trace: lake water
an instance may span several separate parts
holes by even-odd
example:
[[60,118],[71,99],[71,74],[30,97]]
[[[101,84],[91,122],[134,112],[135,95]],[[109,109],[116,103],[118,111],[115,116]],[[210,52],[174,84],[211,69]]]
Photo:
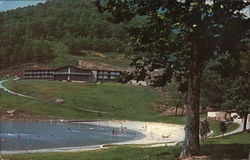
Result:
[[[132,140],[144,136],[140,133],[135,131],[109,127],[92,125],[81,124],[61,123],[33,122],[18,122],[4,121],[0,123],[1,151],[22,151],[40,149],[70,147],[89,146],[94,145],[107,144],[121,142]],[[114,129],[115,133],[112,133]]]

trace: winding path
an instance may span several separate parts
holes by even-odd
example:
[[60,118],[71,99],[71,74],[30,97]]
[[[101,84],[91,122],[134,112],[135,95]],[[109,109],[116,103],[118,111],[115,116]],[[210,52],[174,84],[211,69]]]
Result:
[[[26,95],[18,93],[15,92],[10,90],[3,86],[3,83],[10,81],[11,80],[0,80],[0,89],[2,89],[6,92],[11,94],[14,95],[22,97],[29,98],[34,100],[45,101],[45,100],[34,97],[33,97]],[[96,111],[98,110],[93,110],[82,108],[77,107],[67,106],[68,107],[79,110],[84,111],[95,113],[100,113],[105,114],[108,112]],[[20,79],[20,77],[16,77],[18,78],[12,79],[15,81]]]
[[[0,83],[0,89],[3,89],[4,91],[14,95],[23,97],[32,99],[36,99],[37,101],[38,98],[33,97],[18,93],[12,91],[3,86],[3,82],[4,83],[10,80],[1,80]],[[12,80],[16,80],[21,79],[19,77]]]

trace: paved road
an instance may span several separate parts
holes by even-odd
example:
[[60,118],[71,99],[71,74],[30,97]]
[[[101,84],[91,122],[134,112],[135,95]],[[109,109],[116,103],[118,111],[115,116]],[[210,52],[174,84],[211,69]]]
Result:
[[[10,80],[3,80],[1,81],[0,82],[0,89],[3,89],[4,91],[14,95],[23,97],[33,99],[38,99],[30,96],[29,96],[14,92],[4,87],[3,84],[4,83]],[[16,80],[21,79],[19,77],[12,80]]]

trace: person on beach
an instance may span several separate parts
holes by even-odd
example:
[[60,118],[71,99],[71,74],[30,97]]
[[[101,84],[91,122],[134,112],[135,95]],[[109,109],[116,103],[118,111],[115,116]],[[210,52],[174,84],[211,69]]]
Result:
[[21,137],[19,133],[17,134],[17,138],[20,138]]
[[147,125],[143,125],[145,126],[142,126],[142,130],[147,131]]
[[123,129],[123,125],[122,122],[118,122],[120,123],[120,128],[121,126],[120,130],[122,133]]
[[163,133],[162,138],[166,138],[170,137],[170,135],[166,135],[166,137]]

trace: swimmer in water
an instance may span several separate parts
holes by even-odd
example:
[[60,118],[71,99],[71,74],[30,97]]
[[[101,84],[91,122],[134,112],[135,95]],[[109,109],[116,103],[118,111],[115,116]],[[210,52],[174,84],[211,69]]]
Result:
[[112,134],[115,135],[116,133],[115,129],[113,127],[112,132]]
[[127,127],[124,128],[126,134],[128,134],[127,129]]
[[17,137],[18,138],[22,137],[21,136],[18,132]]
[[7,141],[3,138],[1,138],[1,142],[5,142]]

